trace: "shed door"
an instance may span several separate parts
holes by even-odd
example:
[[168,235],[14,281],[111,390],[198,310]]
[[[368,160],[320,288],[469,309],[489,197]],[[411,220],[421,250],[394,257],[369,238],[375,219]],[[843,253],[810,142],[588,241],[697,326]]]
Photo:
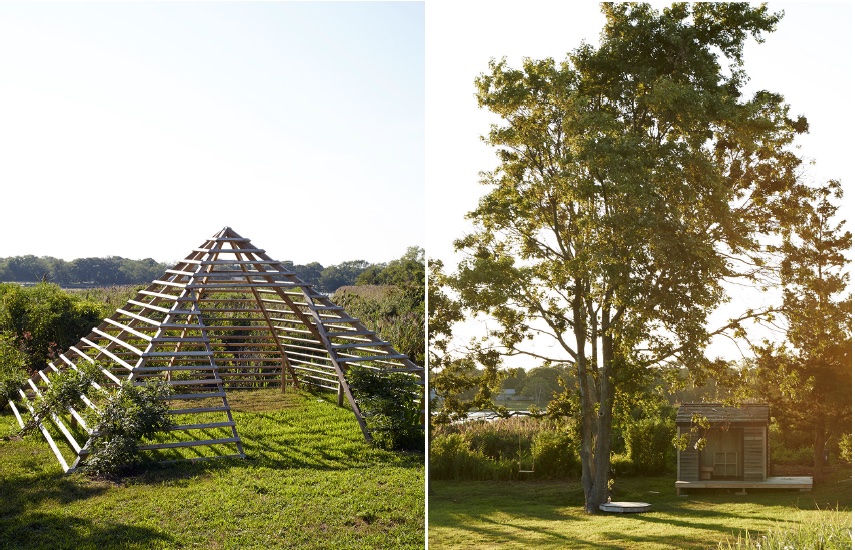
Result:
[[766,476],[765,469],[765,427],[744,427],[744,480],[760,481],[765,480]]
[[742,446],[743,432],[742,428],[731,428],[727,430],[714,428],[706,432],[706,444],[701,454],[701,471],[710,471],[712,479],[739,479],[743,475],[742,460]]

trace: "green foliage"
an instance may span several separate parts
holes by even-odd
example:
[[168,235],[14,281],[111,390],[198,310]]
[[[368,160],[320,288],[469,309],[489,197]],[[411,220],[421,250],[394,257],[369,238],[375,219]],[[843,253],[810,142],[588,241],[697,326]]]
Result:
[[409,288],[423,290],[425,281],[425,263],[424,250],[418,247],[409,247],[406,253],[399,259],[394,260],[385,265],[374,265],[362,272],[356,279],[356,285],[393,285],[403,288]]
[[822,482],[822,468],[825,443],[850,430],[852,413],[852,349],[851,326],[852,298],[848,288],[847,253],[852,243],[851,233],[844,230],[844,221],[836,219],[843,196],[842,185],[836,181],[831,181],[802,200],[802,215],[790,221],[781,246],[774,249],[783,255],[780,273],[783,290],[783,313],[786,320],[787,344],[776,345],[766,342],[754,348],[758,356],[756,374],[758,392],[771,403],[780,422],[811,433],[813,437],[815,483]]
[[94,285],[103,286],[147,283],[162,274],[171,265],[163,263],[159,263],[152,259],[134,260],[119,257],[81,258],[69,262],[61,259],[50,257],[36,257],[32,255],[4,258],[0,258],[0,281],[11,282],[26,282],[47,281],[63,285]]
[[842,434],[838,443],[839,451],[839,458],[843,461],[847,463],[852,464],[852,433]]
[[671,471],[676,463],[676,450],[673,444],[673,440],[676,434],[676,424],[672,419],[651,417],[633,422],[624,428],[624,434],[628,454],[637,474],[646,475],[656,475]]
[[424,445],[424,433],[421,427],[423,388],[416,377],[410,374],[382,371],[353,365],[347,373],[348,382],[372,436],[374,444],[384,449],[421,449]]
[[[431,443],[431,475],[439,479],[493,480],[569,478],[577,476],[579,471],[578,444],[574,435],[573,424],[565,420],[556,422],[547,418],[511,417],[485,421],[472,421],[435,426]],[[520,474],[519,470],[531,470],[533,465],[534,474]]]
[[70,407],[78,408],[84,395],[94,404],[95,408],[87,408],[86,423],[93,428],[87,449],[89,453],[81,463],[81,470],[98,477],[113,477],[139,460],[138,446],[141,440],[171,427],[168,402],[163,399],[173,391],[165,380],[150,381],[137,387],[132,381],[126,381],[114,390],[98,389],[92,384],[100,370],[100,365],[96,363],[82,363],[74,369],[68,369],[48,374],[49,385],[32,403],[33,410],[25,425],[20,431],[20,435],[25,435],[36,430],[39,424],[54,415],[64,415]]
[[342,286],[353,285],[361,273],[367,269],[371,264],[363,260],[354,260],[345,262],[332,266],[328,266],[322,270],[317,281],[317,288],[323,292],[332,293]]
[[564,430],[543,430],[535,435],[531,445],[532,465],[537,479],[563,479],[577,477],[580,473],[581,465],[579,464],[577,443],[571,434]]
[[89,394],[92,387],[92,383],[96,376],[97,368],[95,364],[82,364],[75,369],[69,369],[58,372],[54,372],[47,375],[50,382],[48,386],[41,394],[37,396],[32,405],[33,409],[29,418],[20,432],[21,436],[36,430],[40,422],[48,418],[53,414],[60,415],[65,414],[68,408],[74,406],[80,402],[81,396]]
[[17,344],[13,335],[6,333],[0,333],[0,410],[4,408],[8,400],[18,396],[18,390],[26,383],[27,377],[27,357]]
[[33,287],[24,287],[12,283],[0,285],[0,331],[14,334],[17,343],[28,356],[27,368],[31,373],[41,369],[61,351],[76,343],[82,337],[89,333],[92,327],[97,325],[106,312],[99,304],[65,292],[59,286],[48,283],[41,283]]
[[377,332],[380,337],[391,343],[398,352],[406,354],[416,364],[425,366],[425,342],[424,321],[425,309],[423,288],[402,289],[397,287],[352,286],[339,289],[332,297],[333,301],[344,308],[351,315],[361,320],[368,328]]
[[117,390],[98,402],[98,409],[89,413],[88,424],[95,426],[88,449],[90,453],[82,463],[81,470],[91,475],[99,477],[113,477],[140,460],[138,447],[141,440],[173,427],[168,413],[170,407],[165,399],[173,391],[166,381],[158,380],[137,387],[132,381],[125,381]]

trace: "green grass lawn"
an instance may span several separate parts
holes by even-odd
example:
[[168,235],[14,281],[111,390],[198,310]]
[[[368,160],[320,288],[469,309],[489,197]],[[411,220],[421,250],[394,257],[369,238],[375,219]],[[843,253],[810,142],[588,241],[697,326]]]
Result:
[[[424,455],[381,451],[366,444],[351,410],[335,407],[333,395],[264,390],[229,392],[230,403],[248,458],[148,466],[117,483],[90,480],[80,474],[64,475],[50,450],[39,433],[18,441],[0,441],[0,549],[99,549],[198,548],[202,549],[301,548],[424,548]],[[18,429],[13,415],[7,410],[0,414],[0,436]]]
[[472,482],[432,481],[433,494],[429,498],[429,544],[431,549],[464,548],[471,550],[483,548],[578,548],[617,549],[699,549],[716,548],[718,543],[745,533],[746,528],[753,532],[801,522],[837,522],[851,527],[851,470],[835,471],[826,484],[809,493],[787,492],[759,492],[746,495],[726,494],[694,494],[684,498],[675,496],[673,476],[618,479],[614,500],[647,502],[654,505],[651,512],[641,514],[587,515],[582,511],[583,495],[579,483],[571,481],[543,482]]

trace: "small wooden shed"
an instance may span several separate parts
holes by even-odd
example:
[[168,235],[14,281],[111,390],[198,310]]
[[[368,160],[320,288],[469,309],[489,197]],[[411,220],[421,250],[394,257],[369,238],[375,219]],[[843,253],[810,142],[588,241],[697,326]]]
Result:
[[[771,472],[768,430],[770,421],[770,410],[768,404],[745,404],[737,408],[724,406],[718,403],[687,403],[679,407],[676,419],[678,435],[689,434],[689,441],[685,450],[678,451],[677,482],[730,481],[766,481]],[[692,422],[699,417],[704,417],[709,424],[709,428],[702,428]],[[706,443],[699,449],[697,443],[702,436]]]

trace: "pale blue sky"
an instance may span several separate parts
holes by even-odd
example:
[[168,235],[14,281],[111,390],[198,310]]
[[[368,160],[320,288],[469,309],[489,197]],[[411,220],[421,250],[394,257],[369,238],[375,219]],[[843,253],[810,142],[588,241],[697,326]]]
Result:
[[22,3],[0,3],[0,173],[6,201],[0,227],[5,236],[0,256],[31,254],[64,257],[119,255],[132,258],[178,259],[227,224],[280,259],[328,264],[353,259],[385,261],[401,256],[409,245],[424,245],[424,4],[419,2],[188,2]]

